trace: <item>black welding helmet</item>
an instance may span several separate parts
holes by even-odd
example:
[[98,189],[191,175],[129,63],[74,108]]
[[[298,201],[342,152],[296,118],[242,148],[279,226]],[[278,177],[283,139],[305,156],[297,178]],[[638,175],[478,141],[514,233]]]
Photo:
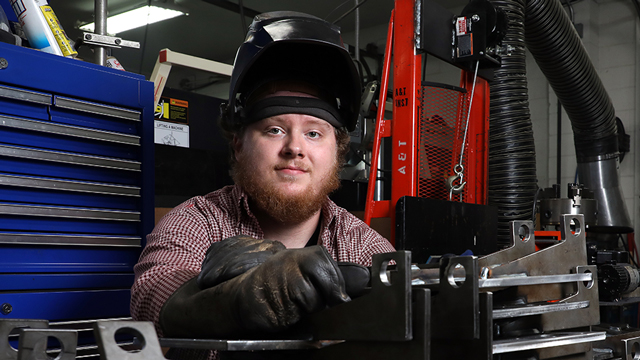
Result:
[[[358,115],[361,93],[361,85],[359,75],[354,63],[343,44],[340,32],[340,28],[314,16],[296,12],[280,11],[261,14],[255,17],[250,27],[245,41],[238,49],[231,78],[228,103],[222,106],[222,126],[228,129],[238,129],[254,121],[270,116],[286,113],[299,113],[317,116],[328,121],[337,127],[345,127],[351,132],[355,127]],[[267,99],[257,106],[252,103],[256,92],[263,91],[264,87],[275,82],[300,84],[304,83],[312,85],[321,95],[313,94],[313,98],[277,99]]]

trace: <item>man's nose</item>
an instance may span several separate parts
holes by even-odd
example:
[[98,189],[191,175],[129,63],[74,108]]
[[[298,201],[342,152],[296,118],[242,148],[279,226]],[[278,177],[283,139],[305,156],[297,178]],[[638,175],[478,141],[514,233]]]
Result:
[[302,135],[293,133],[294,134],[289,134],[286,138],[285,143],[283,149],[283,155],[291,157],[305,157],[304,148],[304,140]]

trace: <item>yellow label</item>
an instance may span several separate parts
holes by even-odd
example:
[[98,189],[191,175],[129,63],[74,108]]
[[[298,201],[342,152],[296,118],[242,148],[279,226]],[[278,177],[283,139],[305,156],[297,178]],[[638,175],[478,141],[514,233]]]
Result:
[[69,41],[61,26],[57,17],[50,6],[39,6],[64,56],[68,56],[77,55],[77,52],[74,50]]
[[163,104],[163,118],[169,119],[169,103],[165,102]]

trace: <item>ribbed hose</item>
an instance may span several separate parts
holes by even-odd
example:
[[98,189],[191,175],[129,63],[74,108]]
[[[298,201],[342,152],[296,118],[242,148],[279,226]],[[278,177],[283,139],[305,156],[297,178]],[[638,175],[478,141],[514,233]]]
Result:
[[580,181],[593,192],[598,203],[597,226],[590,226],[590,231],[626,233],[634,231],[619,183],[617,168],[618,148],[617,127],[614,107],[580,39],[562,5],[558,0],[527,0],[525,21],[527,46],[567,112],[572,124]]
[[558,0],[527,0],[525,23],[526,31],[526,45],[555,92],[566,111],[572,123],[577,159],[580,164],[598,159],[615,157],[618,151],[617,132],[614,107],[590,60],[588,55],[571,21]]
[[498,246],[505,247],[511,243],[509,222],[515,220],[528,220],[532,218],[534,197],[537,189],[535,147],[529,109],[526,73],[525,50],[524,17],[525,0],[491,0],[492,5],[500,8],[507,14],[509,27],[502,44],[513,48],[511,56],[502,56],[502,67],[495,71],[494,78],[490,85],[489,165],[488,174],[488,203],[498,208]]

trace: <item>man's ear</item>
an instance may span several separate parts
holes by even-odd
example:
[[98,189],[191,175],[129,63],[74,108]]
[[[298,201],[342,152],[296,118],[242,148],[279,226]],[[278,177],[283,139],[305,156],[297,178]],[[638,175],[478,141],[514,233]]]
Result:
[[241,152],[242,148],[242,139],[237,135],[239,134],[234,134],[233,136],[232,143],[232,147],[234,152],[234,156],[238,161],[238,154]]

